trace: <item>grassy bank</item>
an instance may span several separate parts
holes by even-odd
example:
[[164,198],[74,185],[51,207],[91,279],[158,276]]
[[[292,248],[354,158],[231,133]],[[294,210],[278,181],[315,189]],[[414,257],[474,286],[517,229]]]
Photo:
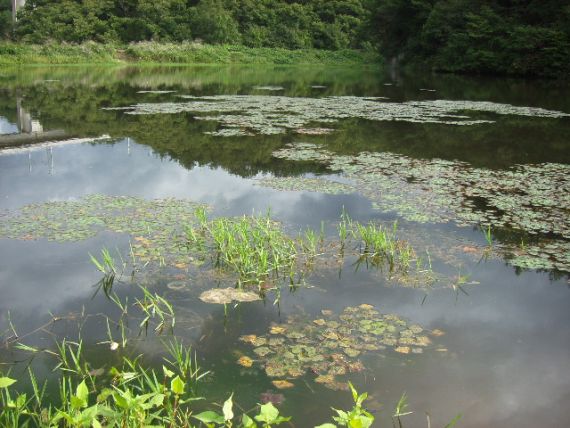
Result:
[[344,50],[332,51],[312,49],[291,50],[279,48],[254,48],[230,45],[210,45],[186,42],[177,44],[148,42],[121,46],[92,43],[76,44],[55,44],[35,45],[11,43],[0,43],[0,65],[65,64],[98,64],[131,63],[212,64],[305,64],[338,65],[373,64],[381,62],[379,56],[373,53],[353,50]]

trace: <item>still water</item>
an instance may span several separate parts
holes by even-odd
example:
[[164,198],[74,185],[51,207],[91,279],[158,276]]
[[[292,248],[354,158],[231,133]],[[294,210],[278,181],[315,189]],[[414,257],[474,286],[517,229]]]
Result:
[[[420,354],[385,349],[362,353],[363,371],[342,376],[370,395],[369,408],[376,414],[378,426],[389,426],[393,408],[405,391],[413,414],[401,419],[405,427],[426,426],[428,413],[432,426],[443,426],[461,413],[461,427],[560,427],[570,424],[570,384],[569,275],[562,255],[553,256],[555,268],[524,269],[509,260],[537,237],[524,227],[491,227],[494,248],[490,250],[477,220],[461,227],[453,216],[446,221],[409,215],[426,211],[419,202],[432,199],[431,194],[408,200],[407,180],[380,182],[384,189],[400,188],[396,202],[382,210],[387,198],[384,190],[375,195],[358,186],[360,178],[370,186],[370,176],[350,175],[348,168],[331,168],[319,159],[297,160],[273,154],[304,142],[353,163],[361,153],[400,155],[401,168],[436,159],[437,169],[425,169],[433,178],[446,168],[473,168],[478,178],[510,171],[517,165],[555,163],[564,172],[570,163],[570,86],[555,82],[428,75],[397,75],[372,69],[207,67],[153,68],[67,68],[1,70],[0,80],[0,221],[15,217],[24,206],[52,201],[77,201],[89,195],[130,196],[150,200],[170,198],[208,204],[211,217],[270,212],[290,233],[311,228],[332,237],[343,209],[357,221],[398,222],[398,233],[412,244],[418,254],[427,252],[438,279],[433,283],[401,283],[375,268],[357,267],[349,256],[342,264],[318,269],[306,277],[307,285],[292,292],[283,288],[278,305],[270,295],[266,300],[225,308],[199,301],[199,293],[220,283],[215,276],[195,278],[194,273],[165,267],[138,273],[138,280],[172,301],[178,316],[173,332],[139,334],[135,324],[126,350],[108,351],[106,326],[99,314],[117,316],[117,310],[94,286],[101,277],[88,257],[106,248],[127,255],[132,235],[104,231],[82,239],[49,240],[40,236],[0,237],[0,340],[13,338],[12,323],[22,343],[48,349],[64,337],[84,339],[93,367],[112,367],[125,355],[144,354],[145,362],[160,368],[162,356],[161,340],[173,334],[193,346],[202,369],[212,372],[199,388],[200,394],[222,402],[231,392],[243,410],[252,408],[268,390],[282,395],[281,413],[293,416],[294,426],[309,427],[330,420],[330,406],[347,408],[351,403],[350,394],[316,382],[314,370],[292,380],[295,387],[277,392],[259,360],[251,369],[235,364],[240,355],[254,355],[240,336],[264,333],[293,315],[311,321],[323,317],[322,310],[340,314],[347,307],[370,304],[383,314],[394,314],[429,331],[441,331]],[[545,239],[554,239],[555,252],[568,248],[570,188],[563,175],[545,175],[544,190],[552,179],[560,183],[552,202],[562,213],[554,232],[543,225]],[[28,354],[4,346],[0,351],[0,370],[23,375],[30,359]],[[292,188],[283,177],[325,179],[317,183],[358,183],[349,191],[335,192],[320,188]],[[38,371],[50,377],[53,360],[40,355],[32,360]],[[115,287],[120,297],[139,295],[129,277]],[[437,100],[491,104],[458,104],[443,108]],[[166,286],[176,280],[186,281],[183,291]],[[529,112],[506,110],[505,105],[535,108]],[[379,114],[369,100],[390,105]],[[218,96],[224,96],[225,107],[212,107]],[[470,120],[473,124],[446,123]]]

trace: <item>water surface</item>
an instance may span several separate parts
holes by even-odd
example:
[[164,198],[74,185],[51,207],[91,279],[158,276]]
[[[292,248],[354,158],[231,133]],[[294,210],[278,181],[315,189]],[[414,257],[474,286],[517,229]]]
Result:
[[[392,153],[420,160],[439,159],[465,162],[484,171],[502,171],[519,164],[570,163],[570,119],[469,112],[470,117],[494,122],[470,126],[371,120],[353,117],[321,125],[335,130],[327,135],[304,135],[289,130],[279,134],[229,137],[208,134],[223,128],[218,121],[197,120],[194,112],[133,115],[124,110],[107,110],[142,103],[180,103],[187,96],[244,95],[319,98],[334,96],[385,97],[391,102],[445,100],[484,101],[570,113],[570,87],[556,82],[427,75],[397,76],[371,69],[207,67],[153,68],[70,68],[3,70],[0,80],[0,143],[48,141],[50,145],[0,152],[0,216],[11,214],[28,204],[79,199],[92,194],[141,197],[148,200],[171,197],[209,204],[212,216],[234,216],[268,211],[290,231],[325,226],[331,234],[343,208],[357,221],[399,221],[400,232],[419,248],[431,246],[454,254],[455,263],[446,263],[434,255],[434,268],[444,277],[434,288],[399,286],[374,269],[355,269],[348,260],[341,271],[325,268],[307,279],[314,288],[300,288],[291,294],[284,289],[278,306],[269,300],[232,307],[225,320],[223,307],[201,303],[197,297],[207,284],[196,281],[196,290],[173,291],[165,287],[175,274],[166,268],[146,280],[150,286],[171,298],[179,312],[175,334],[193,345],[203,368],[214,373],[199,391],[219,401],[233,391],[243,409],[250,409],[266,391],[275,389],[261,367],[246,370],[236,364],[237,356],[252,350],[238,338],[246,334],[264,334],[272,324],[285,321],[290,314],[305,314],[308,320],[319,318],[323,309],[340,313],[346,307],[370,303],[383,313],[394,313],[429,330],[440,329],[446,334],[433,339],[434,345],[419,355],[381,351],[368,353],[362,358],[367,370],[347,376],[361,391],[367,391],[379,425],[389,424],[392,409],[405,390],[413,413],[402,420],[406,426],[426,426],[426,412],[434,426],[443,426],[459,413],[463,415],[459,427],[499,426],[506,427],[566,426],[570,421],[566,403],[570,397],[569,320],[570,291],[567,271],[515,269],[500,253],[486,259],[471,255],[469,247],[483,248],[486,240],[478,227],[459,227],[453,222],[440,224],[405,221],[395,212],[380,212],[363,193],[328,194],[317,191],[281,191],[259,185],[262,177],[324,177],[341,182],[346,178],[318,162],[299,162],[273,157],[272,153],[292,143],[316,143],[339,155],[356,155],[362,152]],[[81,329],[81,337],[90,347],[95,363],[109,368],[117,357],[95,344],[106,339],[105,326],[95,315],[116,311],[102,293],[93,295],[100,276],[88,258],[105,247],[127,253],[130,236],[106,231],[88,239],[64,243],[45,240],[0,239],[0,309],[2,338],[10,337],[9,319],[23,337],[51,319],[52,314],[67,318],[45,331],[25,337],[25,343],[46,347],[53,346],[53,336],[78,338],[77,318],[68,314],[93,314]],[[327,421],[330,406],[350,406],[350,393],[333,391],[313,382],[316,374],[308,373],[283,393],[282,413],[294,416],[295,426],[312,426]],[[153,334],[133,339],[128,354],[144,353],[149,363],[161,364],[160,342]],[[14,350],[1,349],[0,362],[10,365],[25,358]],[[494,235],[497,246],[513,241],[509,231],[501,230]],[[49,373],[50,359],[38,358],[34,364]],[[122,296],[138,294],[126,283],[117,290]],[[15,364],[14,373],[24,373],[24,364]],[[560,198],[568,198],[569,188],[560,188]],[[456,288],[461,277],[466,284]]]

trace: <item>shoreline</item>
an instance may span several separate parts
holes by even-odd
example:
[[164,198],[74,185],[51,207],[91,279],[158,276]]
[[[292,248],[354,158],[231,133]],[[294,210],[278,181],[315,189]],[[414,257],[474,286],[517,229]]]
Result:
[[383,61],[376,53],[353,50],[340,50],[336,51],[312,49],[291,50],[282,48],[253,48],[235,45],[210,45],[194,43],[159,43],[151,42],[131,44],[126,46],[102,44],[90,42],[82,44],[48,44],[44,45],[9,43],[0,43],[0,67],[13,66],[70,65],[154,65],[170,66],[193,65],[308,65],[346,66],[351,65],[382,65]]

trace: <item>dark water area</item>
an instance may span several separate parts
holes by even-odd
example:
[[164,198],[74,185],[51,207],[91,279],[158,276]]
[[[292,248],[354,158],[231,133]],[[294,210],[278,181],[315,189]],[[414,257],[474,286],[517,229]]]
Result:
[[[446,334],[431,338],[433,344],[419,354],[380,350],[363,354],[364,371],[344,376],[361,391],[368,391],[377,426],[389,426],[394,407],[404,391],[414,413],[401,419],[405,427],[427,426],[426,413],[434,427],[442,427],[461,413],[460,427],[560,427],[570,425],[570,412],[565,404],[570,398],[570,284],[567,270],[516,268],[501,252],[487,258],[476,252],[487,244],[479,226],[459,227],[454,221],[442,223],[408,221],[397,212],[378,211],[368,197],[358,191],[337,194],[315,191],[284,191],[262,186],[262,177],[322,177],[341,183],[349,179],[318,161],[295,161],[271,155],[291,143],[314,143],[338,155],[357,155],[362,152],[391,153],[417,160],[461,161],[484,171],[504,171],[518,164],[570,164],[570,117],[543,117],[482,111],[459,112],[474,120],[491,121],[467,126],[396,120],[372,120],[355,115],[315,126],[335,129],[326,135],[308,135],[292,132],[230,136],[215,135],[223,127],[219,120],[200,120],[193,111],[155,114],[129,114],[129,110],[107,110],[141,104],[183,103],[181,96],[249,95],[320,99],[328,97],[386,97],[390,103],[441,100],[487,102],[570,113],[570,86],[556,81],[478,78],[437,75],[397,75],[372,69],[315,68],[181,67],[104,68],[58,67],[0,70],[0,221],[25,206],[53,201],[71,201],[95,194],[138,197],[149,200],[168,198],[185,199],[209,205],[211,217],[270,212],[289,231],[310,228],[318,231],[322,223],[330,236],[344,208],[355,221],[399,222],[399,233],[419,248],[433,248],[433,268],[442,278],[435,287],[399,285],[374,268],[356,267],[350,256],[339,268],[319,269],[307,278],[309,286],[290,291],[283,288],[278,305],[272,299],[228,307],[203,303],[197,298],[202,291],[217,285],[216,279],[188,278],[190,286],[181,291],[167,288],[175,276],[171,269],[157,269],[143,281],[173,303],[178,315],[173,333],[133,335],[125,354],[144,354],[145,362],[160,368],[164,354],[160,340],[173,334],[193,346],[202,369],[213,372],[199,388],[200,394],[221,402],[234,391],[234,401],[247,411],[260,401],[260,394],[271,390],[284,396],[280,413],[293,416],[293,426],[308,427],[330,420],[330,407],[351,407],[350,392],[329,390],[314,380],[314,372],[293,380],[294,388],[277,391],[260,365],[247,369],[235,364],[240,355],[251,355],[251,346],[238,339],[243,335],[264,335],[273,323],[283,323],[292,315],[305,316],[310,322],[327,309],[339,315],[347,306],[374,305],[382,314],[395,314],[429,331],[440,330]],[[94,286],[101,277],[88,257],[105,247],[127,255],[131,237],[105,230],[87,239],[61,243],[42,239],[0,239],[0,340],[12,337],[11,322],[24,343],[43,348],[53,347],[55,338],[83,339],[93,367],[112,367],[121,358],[99,343],[108,339],[102,315],[117,316],[117,309]],[[24,376],[28,359],[24,353],[4,347],[0,349],[0,371]],[[39,373],[52,378],[50,356],[33,359]],[[119,295],[135,298],[139,292],[126,280],[115,288]],[[498,247],[513,240],[510,230],[500,229],[493,235]],[[17,149],[1,147],[36,142],[48,143]],[[560,201],[570,199],[570,188],[560,187]]]

